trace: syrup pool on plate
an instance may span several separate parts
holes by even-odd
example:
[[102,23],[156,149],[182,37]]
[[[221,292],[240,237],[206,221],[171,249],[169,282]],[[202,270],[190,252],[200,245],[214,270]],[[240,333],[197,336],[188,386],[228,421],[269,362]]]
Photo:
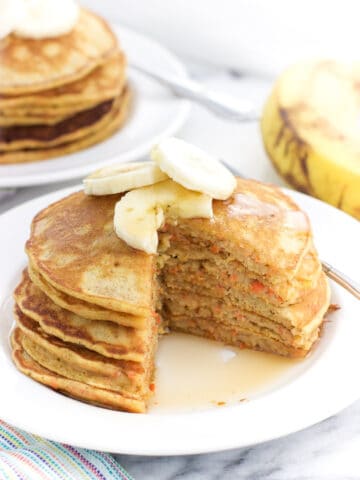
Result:
[[249,400],[274,388],[289,378],[299,365],[300,361],[270,354],[227,346],[217,342],[190,335],[178,333],[172,333],[160,338],[156,361],[156,390],[150,405],[150,411],[156,412],[205,408],[233,404]]

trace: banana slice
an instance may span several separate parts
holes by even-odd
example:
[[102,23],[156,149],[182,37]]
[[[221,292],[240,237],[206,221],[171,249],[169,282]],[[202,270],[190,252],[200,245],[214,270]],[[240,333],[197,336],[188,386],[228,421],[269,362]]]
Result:
[[220,162],[197,147],[177,138],[168,138],[163,140],[151,150],[151,158],[160,168],[164,172],[172,179],[188,189],[198,191],[208,195],[216,199],[227,199],[233,192],[236,186],[236,180],[230,171],[223,166]]
[[129,245],[133,247],[144,251],[150,254],[157,253],[158,239],[157,231],[164,222],[165,218],[190,218],[199,217],[210,218],[213,216],[212,205],[212,200],[210,196],[197,192],[191,191],[184,188],[180,185],[169,179],[162,182],[149,186],[130,191],[119,200],[115,206],[114,223],[114,228],[117,235]]
[[96,171],[84,179],[84,189],[86,194],[91,195],[104,195],[120,193],[144,186],[151,185],[164,180],[168,178],[153,161],[128,163],[106,167]]

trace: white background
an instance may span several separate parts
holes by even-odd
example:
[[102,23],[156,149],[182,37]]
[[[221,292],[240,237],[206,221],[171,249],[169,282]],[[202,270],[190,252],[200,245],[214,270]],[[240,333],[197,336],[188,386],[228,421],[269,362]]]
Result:
[[360,2],[356,0],[218,0],[83,0],[82,3],[100,12],[112,19],[132,27],[161,41],[182,56],[244,71],[254,71],[272,75],[278,73],[286,66],[300,59],[321,56],[359,59],[359,32]]

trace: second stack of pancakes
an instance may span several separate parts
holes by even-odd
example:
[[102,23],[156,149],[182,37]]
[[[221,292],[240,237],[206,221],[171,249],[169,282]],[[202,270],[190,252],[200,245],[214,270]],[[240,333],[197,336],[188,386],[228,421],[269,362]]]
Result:
[[82,8],[77,24],[69,34],[54,38],[36,40],[18,37],[13,34],[0,41],[0,163],[15,163],[41,160],[73,152],[103,140],[120,127],[126,117],[129,105],[129,92],[126,83],[126,61],[115,36],[103,19]]

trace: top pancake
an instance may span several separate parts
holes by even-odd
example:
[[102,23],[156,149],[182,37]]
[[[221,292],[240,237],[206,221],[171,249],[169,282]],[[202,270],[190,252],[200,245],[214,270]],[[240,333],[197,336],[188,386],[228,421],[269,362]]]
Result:
[[304,257],[312,245],[312,235],[309,221],[305,213],[301,211],[297,205],[277,187],[252,180],[246,180],[238,178],[236,191],[227,201],[213,201],[214,219],[210,221],[204,218],[190,219],[181,219],[175,228],[178,238],[182,236],[196,244],[200,240],[202,245],[208,245],[211,252],[214,247],[219,255],[230,255],[244,265],[245,269],[257,275],[270,284],[292,280],[297,273]]
[[86,196],[82,191],[71,195],[51,205],[39,213],[33,220],[31,236],[26,245],[31,265],[52,285],[59,290],[77,298],[102,306],[108,309],[138,315],[148,315],[153,308],[153,278],[155,266],[154,256],[148,255],[144,252],[131,248],[116,236],[113,227],[114,206],[120,195],[97,197]]
[[[30,238],[26,246],[32,267],[57,289],[74,297],[117,311],[121,311],[137,315],[147,315],[154,307],[154,289],[155,257],[130,247],[115,235],[113,227],[114,206],[122,195],[95,197],[86,196],[82,191],[69,196],[46,208],[34,218]],[[214,219],[178,219],[177,233],[187,232],[201,240],[219,248],[219,256],[224,245],[224,252],[229,252],[249,269],[264,275],[276,276],[279,281],[294,277],[311,245],[311,234],[308,219],[291,200],[278,189],[255,181],[239,180],[235,194],[226,202],[214,201]]]
[[85,75],[115,53],[117,46],[117,39],[105,21],[93,13],[81,8],[77,24],[70,33],[53,38],[37,39],[24,38],[11,34],[0,41],[0,94],[18,94],[43,90],[72,82]]
[[107,309],[107,308],[91,303],[69,295],[57,289],[46,281],[40,273],[35,270],[30,264],[28,267],[29,275],[33,283],[48,297],[57,305],[62,308],[72,312],[87,319],[111,321],[121,326],[136,328],[141,329],[146,328],[148,321],[148,316],[137,316],[117,311]]

